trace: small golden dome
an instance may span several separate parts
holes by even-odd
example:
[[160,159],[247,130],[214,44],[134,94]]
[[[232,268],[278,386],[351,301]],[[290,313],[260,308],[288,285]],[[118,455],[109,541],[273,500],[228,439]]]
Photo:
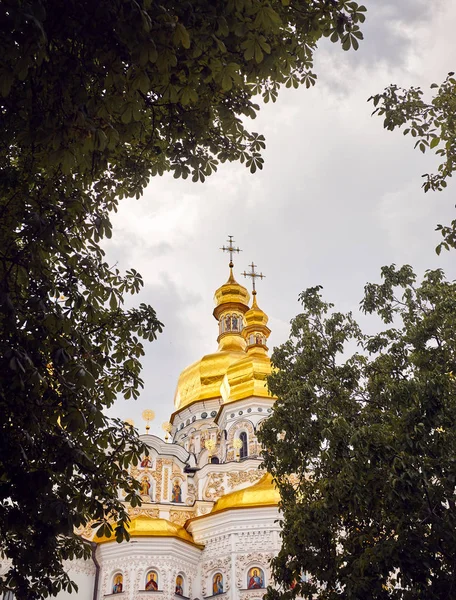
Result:
[[226,494],[219,499],[214,506],[210,514],[212,514],[233,509],[249,508],[269,506],[278,506],[280,499],[280,495],[276,487],[273,482],[272,477],[268,472],[257,483],[249,487]]
[[[179,539],[185,542],[201,548],[202,546],[194,541],[192,536],[181,526],[177,524],[161,518],[155,518],[144,515],[133,518],[127,528],[131,537],[169,537]],[[99,543],[116,542],[115,534],[110,537],[103,536],[101,537],[95,536],[93,541]]]
[[248,305],[250,298],[250,296],[246,288],[236,282],[233,273],[232,267],[230,267],[230,275],[227,282],[215,291],[214,298],[216,306],[213,313],[215,318],[218,320],[222,312],[223,312],[232,308],[237,309],[244,313],[248,310]]
[[269,319],[265,312],[260,309],[257,303],[256,297],[256,293],[254,291],[253,298],[252,306],[245,314],[245,319],[247,326],[256,326],[260,325],[265,326],[267,325]]
[[245,315],[246,325],[242,332],[242,336],[246,340],[247,350],[244,356],[228,368],[226,378],[226,384],[227,392],[224,397],[224,404],[253,396],[272,398],[267,389],[267,378],[272,372],[271,362],[267,352],[266,342],[270,334],[270,330],[267,326],[268,317],[258,306],[256,299],[256,294],[254,291],[252,308]]

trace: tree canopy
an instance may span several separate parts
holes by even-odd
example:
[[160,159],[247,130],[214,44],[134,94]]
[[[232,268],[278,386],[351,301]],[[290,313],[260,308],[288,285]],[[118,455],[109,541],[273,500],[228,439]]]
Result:
[[275,102],[280,85],[295,87],[315,84],[312,61],[317,42],[325,35],[345,49],[358,48],[365,8],[348,0],[204,0],[157,2],[150,0],[35,0],[4,0],[0,5],[0,411],[2,415],[0,442],[0,548],[12,566],[0,582],[0,593],[11,588],[19,600],[39,598],[73,587],[62,567],[63,559],[88,555],[89,548],[72,532],[93,520],[104,529],[113,520],[119,523],[115,533],[120,540],[125,534],[126,509],[117,499],[117,487],[124,491],[126,501],[138,502],[138,483],[128,477],[127,466],[144,450],[130,427],[103,415],[118,394],[137,398],[141,387],[140,364],[144,341],[152,341],[163,327],[150,305],[125,310],[124,294],[139,292],[143,279],[133,268],[125,273],[107,263],[99,241],[112,235],[109,215],[124,196],[140,196],[151,177],[171,170],[175,176],[202,182],[223,161],[241,161],[252,173],[263,165],[264,137],[246,129],[246,117],[254,118],[259,108],[256,98]]
[[[429,100],[425,100],[423,90],[419,87],[404,89],[394,84],[388,87],[381,93],[370,98],[375,107],[374,114],[383,117],[385,128],[391,131],[404,126],[403,135],[409,135],[415,140],[414,147],[424,153],[428,150],[433,150],[441,161],[436,173],[422,175],[425,179],[423,186],[425,193],[431,190],[440,191],[447,187],[447,182],[456,169],[456,79],[451,71],[442,84],[432,83],[430,87],[434,92],[434,96]],[[442,233],[443,241],[437,247],[438,255],[444,249],[456,248],[456,219],[450,224],[438,225],[437,229]]]
[[455,499],[456,467],[456,283],[448,282],[440,270],[428,271],[419,285],[410,266],[383,269],[381,284],[367,284],[361,309],[383,323],[379,334],[369,335],[363,333],[351,314],[341,314],[321,298],[321,287],[310,288],[300,296],[304,311],[293,320],[290,339],[274,351],[272,360],[276,370],[269,380],[270,391],[278,397],[272,415],[259,434],[265,449],[264,465],[277,481],[281,495],[283,549],[273,561],[273,572],[281,590],[268,589],[268,600],[300,596],[317,600],[355,599],[406,600],[454,598],[456,587],[456,510]]

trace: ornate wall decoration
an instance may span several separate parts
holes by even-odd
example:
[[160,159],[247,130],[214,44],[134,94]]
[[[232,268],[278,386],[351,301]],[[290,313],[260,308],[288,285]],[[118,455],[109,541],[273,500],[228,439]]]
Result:
[[224,482],[224,474],[211,473],[208,478],[203,495],[203,499],[208,500],[214,501],[221,497],[225,493]]
[[[257,552],[253,552],[237,556],[236,563],[236,584],[239,589],[245,589],[246,585],[246,567],[255,564],[262,568],[267,575],[266,584],[269,582],[270,576],[270,570],[269,565],[270,561],[275,555],[271,553]],[[253,589],[248,591],[251,592],[256,593]],[[260,596],[261,598],[264,594],[264,591]]]
[[236,543],[236,551],[257,550],[261,550],[265,548],[273,548],[274,542],[272,532],[268,531],[242,531],[237,534]]
[[218,558],[207,561],[202,564],[201,572],[202,582],[202,595],[203,597],[212,595],[212,591],[209,587],[209,594],[208,591],[208,587],[211,583],[210,578],[212,574],[219,570],[222,574],[224,579],[224,592],[228,592],[230,590],[231,582],[231,557],[226,557],[224,558]]
[[257,481],[264,475],[265,471],[258,469],[252,469],[248,471],[242,471],[228,472],[227,475],[228,479],[227,486],[228,488],[232,488],[236,487],[241,484],[248,482],[253,483]]
[[210,559],[216,556],[226,556],[228,551],[227,549],[231,549],[231,536],[228,534],[225,534],[213,537],[205,536],[198,542],[206,544],[203,552],[203,556],[207,563]]
[[233,439],[237,437],[237,433],[243,430],[247,432],[248,436],[249,446],[248,450],[250,455],[255,456],[258,452],[258,445],[253,424],[248,420],[246,419],[235,422],[228,431],[226,443],[227,451],[227,461],[235,460],[236,454],[233,447]]
[[248,434],[250,439],[255,436],[255,433],[253,425],[249,420],[240,420],[230,427],[227,436],[227,444],[231,445],[236,433],[241,430],[245,430]]
[[213,506],[209,506],[199,505],[196,510],[196,516],[199,516],[207,514],[211,511],[212,507]]
[[169,513],[170,517],[169,520],[178,524],[182,526],[183,526],[186,521],[191,518],[195,516],[194,512],[192,511],[185,511],[173,510],[171,509]]
[[159,509],[157,508],[148,508],[148,507],[143,505],[143,506],[135,508],[130,508],[128,512],[131,517],[131,518],[135,518],[139,516],[146,516],[154,518],[158,518],[159,516]]
[[169,484],[169,469],[164,467],[163,472],[163,490],[162,499],[166,501],[168,500]]
[[77,528],[74,530],[76,534],[86,539],[90,540],[94,537],[96,530],[96,528],[92,528],[93,521],[92,523],[92,521],[85,526],[81,526]]
[[131,576],[132,566],[132,562],[128,560],[128,556],[120,559],[114,559],[104,562],[102,566],[102,584],[101,588],[104,595],[112,594],[112,589],[113,577],[117,572],[122,573],[123,579],[123,591],[128,593],[124,596],[129,597],[132,590],[131,588],[134,582]]
[[196,487],[194,483],[190,483],[187,479],[187,493],[186,504],[189,505],[193,505],[196,499]]
[[[67,572],[71,570],[72,572],[77,573],[82,573],[87,575],[91,575],[95,573],[95,566],[92,559],[85,560],[83,559],[76,559],[72,560],[68,560],[64,561],[64,567]],[[2,566],[4,566],[3,561],[2,562]]]

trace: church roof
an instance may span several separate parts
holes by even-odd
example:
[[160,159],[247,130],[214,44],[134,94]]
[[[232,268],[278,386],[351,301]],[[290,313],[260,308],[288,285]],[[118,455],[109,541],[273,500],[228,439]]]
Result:
[[272,477],[268,472],[255,484],[243,489],[232,492],[221,497],[214,506],[210,514],[218,513],[233,509],[238,509],[253,508],[271,506],[278,506],[280,499],[280,494],[273,482]]
[[[216,290],[214,316],[220,323],[218,340],[219,346],[217,351],[206,355],[183,370],[179,376],[174,402],[176,412],[199,401],[222,397],[225,404],[235,400],[252,396],[271,397],[266,386],[266,378],[271,372],[270,358],[267,354],[266,340],[270,332],[267,326],[268,316],[257,306],[255,290],[253,304],[249,309],[250,296],[245,287],[238,284],[233,275],[232,263],[230,263],[230,274],[227,282]],[[225,322],[229,318],[233,319],[227,329]]]
[[[185,530],[182,526],[162,518],[156,518],[144,515],[141,515],[131,520],[127,530],[131,537],[150,537],[152,538],[161,537],[175,538],[200,548],[204,547],[196,543],[190,533]],[[98,543],[116,542],[115,534],[110,537],[103,536],[101,537],[95,536],[94,541]]]

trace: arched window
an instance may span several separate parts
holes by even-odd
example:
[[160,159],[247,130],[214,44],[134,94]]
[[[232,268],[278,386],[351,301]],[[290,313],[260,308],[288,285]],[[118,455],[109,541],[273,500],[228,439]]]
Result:
[[116,573],[113,578],[112,589],[112,593],[115,594],[123,592],[123,577],[122,573]]
[[145,589],[147,591],[158,591],[159,587],[158,574],[155,570],[151,570],[146,574]]
[[219,572],[215,574],[214,575],[212,579],[212,595],[216,595],[221,594],[224,592],[223,578],[223,575]]
[[262,569],[258,567],[253,567],[249,569],[247,576],[247,589],[259,589],[265,587],[264,577],[264,573]]
[[242,431],[239,436],[240,441],[241,439],[242,445],[240,449],[240,458],[242,459],[247,457],[248,455],[248,437],[246,432]]
[[216,456],[212,456],[210,461],[212,465],[213,464],[219,464],[219,458]]

